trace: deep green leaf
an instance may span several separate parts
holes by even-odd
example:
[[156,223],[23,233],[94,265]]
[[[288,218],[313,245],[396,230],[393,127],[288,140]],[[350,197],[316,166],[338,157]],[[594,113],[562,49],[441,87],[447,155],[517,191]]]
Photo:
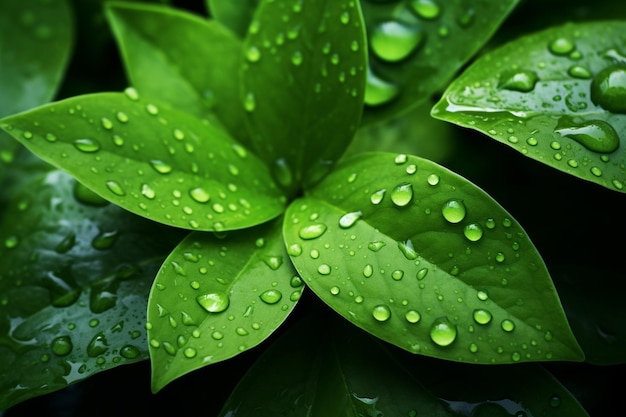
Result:
[[360,121],[365,78],[366,52],[364,30],[359,4],[348,0],[309,0],[292,4],[284,2],[262,2],[257,10],[244,42],[244,61],[242,69],[242,99],[252,140],[258,152],[274,170],[275,178],[287,190],[294,191],[302,184],[312,184],[325,175],[350,142]]
[[138,97],[134,89],[127,89],[125,93],[100,93],[76,97],[47,105],[3,120],[0,126],[41,158],[67,171],[105,198],[132,212],[162,223],[182,228],[202,230],[231,230],[259,224],[277,216],[283,211],[283,200],[263,163],[230,138],[223,129],[189,114]]
[[206,233],[192,233],[170,255],[161,268],[151,291],[148,310],[150,349],[153,373],[152,388],[156,392],[173,380],[195,369],[230,358],[256,346],[270,336],[287,317],[300,297],[304,287],[302,280],[297,276],[285,251],[279,220],[250,230],[234,232],[221,239]]
[[626,148],[623,144],[623,133],[626,128],[626,34],[626,22],[604,21],[559,26],[517,39],[480,58],[449,87],[444,96],[433,109],[432,116],[466,127],[478,130],[530,157],[569,174],[621,192],[626,192]]
[[221,417],[267,416],[312,417],[353,416],[426,416],[433,417],[456,416],[477,417],[518,416],[583,417],[588,416],[572,395],[540,366],[532,364],[489,367],[470,366],[412,357],[405,358],[387,349],[374,339],[346,324],[331,320],[323,315],[314,319],[306,317],[268,348],[247,373],[231,395],[221,413]]
[[505,363],[554,360],[581,360],[583,355],[572,334],[544,262],[526,233],[513,217],[484,192],[465,179],[432,162],[411,156],[380,153],[363,153],[347,160],[307,195],[291,204],[285,217],[284,234],[289,253],[298,271],[315,293],[336,311],[356,325],[381,338],[411,352],[457,361],[483,363]]
[[365,20],[367,27],[370,56],[363,123],[368,123],[392,116],[428,99],[446,85],[457,71],[488,41],[519,1],[515,0],[494,1],[490,0],[450,0],[446,1],[432,0],[411,0],[400,3],[394,2],[362,1]]
[[235,2],[231,1],[217,0],[205,0],[211,17],[212,17],[231,29],[235,34],[244,39],[248,26],[252,19],[259,0],[240,0]]
[[131,83],[142,95],[167,103],[173,107],[190,112],[204,118],[213,111],[235,139],[247,143],[247,132],[243,122],[244,112],[239,100],[239,83],[236,75],[240,67],[241,41],[219,23],[193,14],[166,6],[119,3],[108,3],[107,16],[121,51],[127,73]]
[[1,184],[4,199],[0,206],[0,410],[33,397],[58,390],[101,371],[148,358],[145,330],[147,297],[153,278],[166,255],[181,237],[181,233],[144,220],[108,203],[79,184],[70,176],[31,157],[34,162],[16,161],[10,174]]
[[58,89],[73,47],[73,21],[69,4],[67,0],[52,0],[45,2],[38,0],[23,0],[17,1],[5,0],[0,3],[0,67],[2,71],[0,78],[0,117],[23,111],[50,101]]
[[[626,289],[626,283],[615,279],[622,271],[606,269],[600,266],[584,267],[572,263],[572,266],[558,268],[553,272],[563,303],[574,333],[577,337],[585,354],[586,362],[597,365],[626,364],[626,329],[623,323],[623,319],[626,315],[626,307],[622,301],[622,295]],[[589,277],[593,277],[593,285],[589,285]]]

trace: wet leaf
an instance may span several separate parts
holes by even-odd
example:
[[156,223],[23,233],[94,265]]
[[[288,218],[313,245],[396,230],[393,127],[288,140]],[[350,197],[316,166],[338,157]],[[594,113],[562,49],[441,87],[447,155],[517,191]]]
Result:
[[132,85],[144,96],[165,102],[178,109],[206,118],[213,112],[235,138],[244,144],[248,142],[247,132],[243,123],[244,112],[239,102],[239,84],[236,75],[240,67],[241,41],[219,23],[191,13],[165,6],[122,3],[107,3],[107,16],[121,52],[128,77]]
[[447,88],[443,98],[433,107],[432,116],[480,131],[533,159],[574,176],[620,192],[626,192],[626,148],[623,144],[622,132],[626,129],[626,69],[626,22],[606,21],[562,25],[519,38],[481,57]]
[[322,416],[480,416],[540,416],[583,417],[587,415],[570,393],[553,377],[539,366],[531,364],[510,366],[482,367],[455,364],[412,357],[406,358],[388,349],[366,334],[343,322],[339,322],[322,314],[305,318],[274,342],[253,365],[230,396],[220,416]]
[[108,203],[79,184],[72,177],[32,158],[16,160],[14,167],[1,184],[4,199],[0,211],[0,409],[4,409],[30,398],[61,389],[96,373],[121,365],[147,359],[148,353],[145,331],[147,296],[154,276],[167,254],[181,237],[181,233],[144,220]]
[[259,224],[277,216],[282,212],[284,203],[265,166],[255,156],[231,139],[222,128],[188,114],[137,96],[135,90],[127,89],[125,93],[101,93],[81,96],[50,104],[3,120],[0,126],[41,158],[65,170],[105,198],[134,213],[168,225],[195,230],[231,230]]
[[314,0],[305,2],[262,2],[257,10],[244,42],[242,77],[242,105],[246,110],[248,127],[256,150],[273,170],[275,179],[285,189],[293,192],[302,184],[313,184],[326,174],[348,145],[359,123],[361,113],[366,59],[364,28],[358,3],[345,0],[337,1]]
[[329,176],[305,196],[289,205],[285,219],[284,233],[287,246],[293,263],[307,284],[321,299],[349,321],[384,340],[411,352],[456,361],[480,363],[511,363],[527,361],[582,360],[583,355],[571,332],[546,266],[530,239],[514,218],[485,193],[465,179],[432,162],[411,156],[380,153],[365,153],[346,160]]
[[156,392],[173,380],[191,371],[235,356],[256,346],[270,336],[287,317],[299,299],[304,288],[303,282],[296,274],[285,251],[281,236],[280,222],[275,222],[242,232],[233,232],[221,239],[207,233],[192,233],[170,255],[161,268],[151,291],[148,310],[150,350],[153,371],[152,389]]
[[460,68],[487,42],[517,4],[517,0],[498,1],[482,0],[475,1],[461,0],[446,1],[436,0],[412,0],[401,2],[385,2],[361,0],[367,29],[369,50],[369,63],[363,123],[367,124],[402,113],[412,107],[429,99],[446,85]]

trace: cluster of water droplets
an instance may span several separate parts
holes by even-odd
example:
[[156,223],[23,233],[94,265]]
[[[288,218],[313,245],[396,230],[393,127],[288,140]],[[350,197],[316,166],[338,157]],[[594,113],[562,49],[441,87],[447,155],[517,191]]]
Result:
[[[445,2],[438,0],[391,0],[384,3],[395,4],[393,15],[385,20],[373,19],[368,27],[368,37],[371,59],[370,65],[368,69],[365,102],[369,106],[381,106],[394,100],[401,93],[402,88],[395,79],[388,79],[386,68],[402,67],[422,52],[425,57],[433,53],[432,48],[428,46],[429,37],[435,36],[440,39],[448,37],[450,33],[452,20],[444,22]],[[475,15],[474,9],[468,8],[462,11],[450,11],[457,14],[454,19],[454,26],[460,28],[467,28],[474,23]],[[367,19],[369,5],[365,4],[364,10]]]
[[[252,287],[246,289],[247,296],[240,295],[233,300],[233,294],[240,293],[235,288],[237,284],[223,277],[228,269],[219,268],[227,258],[241,255],[230,254],[227,244],[216,249],[216,258],[208,259],[202,243],[194,242],[182,254],[182,259],[170,261],[170,265],[165,265],[175,272],[176,279],[171,281],[172,285],[167,284],[161,279],[157,279],[155,286],[157,291],[177,292],[182,304],[168,306],[156,304],[156,315],[149,316],[151,321],[146,326],[151,331],[158,322],[161,330],[152,334],[148,344],[154,349],[163,349],[170,357],[176,357],[180,351],[183,358],[191,359],[211,351],[211,354],[201,357],[204,362],[212,362],[220,353],[207,348],[207,346],[214,346],[220,349],[233,346],[240,352],[253,346],[265,338],[260,334],[267,334],[275,325],[263,311],[267,308],[277,308],[286,314],[300,298],[305,284],[299,276],[294,274],[287,285],[279,283],[277,278],[272,280],[263,288]],[[256,262],[274,272],[285,266],[282,255],[265,253],[267,244],[264,238],[258,238],[254,243],[256,250],[263,253]],[[206,345],[207,341],[212,341],[213,345]]]

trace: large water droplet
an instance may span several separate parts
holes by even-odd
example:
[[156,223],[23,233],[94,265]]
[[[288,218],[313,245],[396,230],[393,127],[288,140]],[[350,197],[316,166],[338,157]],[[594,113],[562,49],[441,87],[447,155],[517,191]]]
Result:
[[626,114],[626,65],[613,65],[599,72],[594,78],[591,85],[591,99],[595,104],[600,106],[609,111],[616,113]]
[[476,309],[473,313],[473,318],[476,323],[484,325],[489,323],[492,319],[492,314],[488,310],[482,309]]
[[71,353],[73,349],[73,344],[71,338],[68,336],[59,336],[52,340],[51,345],[51,349],[54,354],[58,356],[65,356]]
[[391,192],[390,196],[392,201],[396,206],[401,207],[408,205],[411,201],[413,197],[413,189],[411,183],[403,183],[396,186]]
[[431,326],[430,331],[430,336],[432,341],[441,347],[445,347],[450,345],[456,340],[457,334],[457,328],[448,318],[444,316],[436,319]]
[[442,215],[448,222],[453,223],[458,223],[462,221],[465,217],[466,213],[466,208],[462,200],[458,199],[451,199],[446,202],[442,208]]
[[315,239],[323,235],[327,231],[327,226],[324,224],[318,223],[320,224],[315,224],[302,227],[299,231],[299,237],[305,240]]
[[393,62],[401,61],[406,58],[414,51],[419,48],[424,38],[424,34],[419,28],[411,26],[395,21],[390,21],[382,23],[375,27],[371,34],[370,41],[370,45],[374,53],[380,58],[386,61]]
[[405,315],[405,319],[410,323],[415,324],[413,323],[417,323],[421,320],[421,316],[420,313],[414,310],[409,310]]
[[190,190],[190,195],[192,199],[199,203],[205,203],[209,201],[210,201],[210,195],[204,188],[198,187]]
[[200,306],[208,312],[217,313],[225,311],[228,307],[230,303],[230,299],[228,294],[223,292],[215,292],[213,293],[209,293],[198,296],[196,300]]
[[372,315],[376,321],[383,322],[388,320],[391,316],[391,311],[388,306],[384,305],[378,305],[373,308],[372,313]]
[[270,289],[263,292],[259,297],[261,300],[267,304],[274,304],[278,303],[281,299],[283,294],[279,291],[274,289]]
[[94,336],[88,344],[87,349],[87,353],[89,357],[96,357],[105,353],[108,349],[108,343],[103,333],[100,332]]
[[340,217],[339,222],[339,226],[342,228],[349,228],[353,226],[361,217],[362,216],[362,212],[360,211],[357,211],[353,212],[347,213]]
[[620,141],[618,134],[610,124],[601,120],[593,120],[580,123],[576,123],[571,119],[563,116],[558,123],[555,132],[572,139],[576,141],[591,151],[602,153],[609,153],[613,152],[619,147]]
[[470,223],[464,227],[464,236],[469,240],[473,242],[475,242],[481,239],[483,235],[483,230],[479,223]]
[[538,80],[538,75],[534,71],[526,70],[521,70],[514,71],[512,70],[503,72],[500,76],[498,87],[514,91],[525,92],[529,92],[533,90]]
[[85,138],[77,139],[73,141],[75,147],[79,150],[86,153],[92,153],[97,152],[100,148],[100,144],[96,140]]
[[430,20],[435,19],[440,15],[441,11],[440,6],[433,0],[412,0],[410,3],[412,10],[421,18]]
[[574,43],[569,39],[564,37],[560,37],[551,41],[548,45],[549,51],[556,55],[566,55],[572,52],[576,47]]
[[388,103],[396,97],[399,93],[399,88],[397,85],[384,80],[374,74],[368,66],[366,87],[364,97],[364,103],[369,106],[379,106]]

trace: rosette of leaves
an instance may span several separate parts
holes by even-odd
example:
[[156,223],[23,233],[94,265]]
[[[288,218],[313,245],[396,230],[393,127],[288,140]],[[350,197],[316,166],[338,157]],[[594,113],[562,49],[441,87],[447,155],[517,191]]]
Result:
[[571,332],[545,264],[522,226],[502,207],[477,186],[434,162],[406,154],[364,153],[341,159],[361,120],[366,89],[368,57],[366,28],[358,1],[312,0],[293,2],[261,1],[242,41],[216,21],[167,7],[109,3],[106,10],[132,85],[123,92],[98,93],[70,98],[2,119],[0,127],[42,159],[66,171],[99,196],[132,213],[189,232],[162,264],[149,293],[146,328],[153,373],[152,386],[154,392],[188,372],[235,356],[264,342],[286,319],[308,289],[345,320],[380,339],[409,352],[450,361],[484,364],[583,360],[583,354]]

